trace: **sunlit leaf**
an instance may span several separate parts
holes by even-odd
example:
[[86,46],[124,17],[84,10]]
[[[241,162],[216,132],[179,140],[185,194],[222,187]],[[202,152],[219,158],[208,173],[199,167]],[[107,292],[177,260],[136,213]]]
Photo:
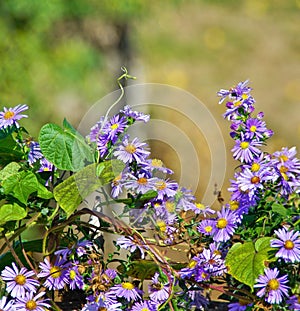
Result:
[[65,119],[63,123],[64,129],[55,124],[47,124],[42,127],[40,131],[39,138],[39,142],[43,153],[45,157],[59,169],[66,170],[77,171],[81,169],[85,166],[85,162],[93,162],[93,153],[91,149],[80,134],[79,134]]
[[252,288],[256,280],[260,274],[263,274],[266,262],[273,260],[273,257],[269,254],[272,249],[270,246],[270,240],[273,239],[269,237],[259,238],[256,242],[247,242],[243,244],[239,243],[234,244],[229,251],[226,257],[226,264],[228,267],[228,273],[232,275],[236,279]]
[[0,207],[0,225],[2,225],[9,221],[20,220],[26,217],[27,213],[25,209],[17,204],[15,203],[13,204],[5,204]]
[[81,202],[85,198],[90,194],[102,186],[107,184],[112,181],[115,176],[119,175],[124,168],[124,164],[118,160],[110,160],[112,161],[101,162],[101,174],[97,176],[97,164],[91,164],[87,166],[78,172],[68,178],[54,188],[54,196],[57,201],[66,213],[68,217],[73,213]]

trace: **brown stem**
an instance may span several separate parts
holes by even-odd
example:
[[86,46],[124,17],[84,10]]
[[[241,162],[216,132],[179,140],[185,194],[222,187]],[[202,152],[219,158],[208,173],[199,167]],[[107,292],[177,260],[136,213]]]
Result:
[[4,235],[5,242],[7,246],[10,250],[12,254],[12,255],[17,263],[18,263],[19,267],[24,267],[23,263],[21,261],[13,248],[10,244],[10,243],[5,234]]

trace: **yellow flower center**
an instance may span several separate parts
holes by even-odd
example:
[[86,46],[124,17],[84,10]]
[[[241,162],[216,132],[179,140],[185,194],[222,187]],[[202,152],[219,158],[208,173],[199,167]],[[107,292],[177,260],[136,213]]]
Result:
[[70,270],[69,275],[71,280],[74,280],[76,277],[76,271],[74,270]]
[[13,118],[15,114],[13,111],[8,111],[4,113],[4,119],[8,120]]
[[127,290],[133,290],[134,289],[134,285],[132,283],[128,282],[123,282],[122,285],[123,288]]
[[238,101],[234,103],[234,107],[238,107],[243,103],[240,101]]
[[260,182],[260,178],[258,176],[254,176],[251,178],[251,182],[252,184],[256,184]]
[[137,180],[137,182],[141,185],[146,185],[147,183],[147,178],[142,177]]
[[210,233],[212,230],[213,229],[212,226],[207,226],[203,229],[207,232]]
[[268,285],[268,287],[272,290],[277,290],[279,288],[280,284],[277,279],[273,279],[269,280],[269,281],[267,285]]
[[252,132],[256,132],[257,127],[254,125],[253,124],[250,128],[251,133]]
[[158,227],[161,232],[165,232],[166,230],[167,225],[166,224],[163,220],[157,220],[156,224],[157,224]]
[[167,201],[165,204],[167,211],[171,213],[175,211],[175,203],[170,201]]
[[294,248],[294,243],[290,240],[286,240],[284,244],[284,248],[288,250],[290,250]]
[[197,265],[197,261],[193,260],[191,260],[188,265],[188,268],[192,269],[193,268]]
[[60,277],[61,275],[61,269],[59,267],[55,266],[53,266],[50,270],[51,277],[55,279]]
[[163,166],[163,162],[159,159],[152,159],[151,162],[152,166],[157,167],[162,167]]
[[113,124],[109,127],[113,130],[114,130],[118,128],[119,126],[119,124],[115,123],[116,124]]
[[125,149],[128,153],[132,154],[136,151],[136,147],[132,144],[128,144],[125,148]]
[[24,285],[26,282],[26,277],[23,275],[20,274],[16,276],[14,280],[15,280],[15,282],[19,285]]
[[34,300],[31,300],[27,301],[25,305],[27,310],[35,310],[37,306],[36,302]]
[[165,182],[163,181],[159,181],[155,183],[157,190],[164,190],[167,186]]
[[246,94],[242,94],[242,99],[244,100],[248,98],[250,96]]
[[260,164],[256,163],[253,163],[251,167],[251,171],[255,172],[259,171],[260,167]]
[[231,201],[229,202],[230,208],[230,209],[234,211],[238,209],[239,207],[239,202],[237,201]]
[[285,155],[281,155],[280,157],[279,155],[279,159],[283,161],[284,162],[288,161],[290,159]]
[[199,209],[205,209],[205,205],[201,203],[195,203],[195,206]]
[[241,141],[240,146],[242,149],[247,149],[249,145],[249,142],[242,142]]
[[141,311],[151,311],[147,308],[142,308]]
[[288,172],[288,168],[284,166],[281,166],[279,170],[280,170],[281,173],[285,173]]
[[288,178],[287,174],[283,172],[282,174],[281,172],[281,174],[285,181],[288,181],[289,178]]
[[222,255],[221,251],[217,250],[214,250],[213,254],[218,255],[222,256],[220,255]]
[[219,220],[218,218],[217,224],[216,226],[220,229],[224,229],[227,225],[228,223],[226,219],[224,218],[220,218]]
[[202,278],[205,279],[207,278],[208,274],[204,272],[202,272],[201,275]]

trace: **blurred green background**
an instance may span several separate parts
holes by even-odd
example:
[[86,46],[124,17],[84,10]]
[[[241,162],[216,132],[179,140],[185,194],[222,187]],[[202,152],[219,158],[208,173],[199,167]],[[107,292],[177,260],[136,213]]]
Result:
[[[137,83],[149,82],[170,84],[184,89],[199,98],[210,110],[219,124],[229,151],[233,143],[228,136],[229,123],[221,117],[226,107],[217,105],[216,92],[221,88],[227,88],[242,80],[250,78],[258,111],[264,110],[268,126],[275,131],[275,135],[270,141],[268,150],[272,152],[284,146],[295,146],[299,149],[300,125],[299,121],[300,87],[300,0],[246,0],[242,1],[226,0],[171,0],[167,1],[123,0],[77,0],[67,1],[12,0],[0,2],[0,105],[8,107],[23,103],[30,105],[29,116],[22,124],[37,138],[39,127],[46,122],[61,123],[65,116],[75,127],[91,105],[110,92],[117,89],[116,78],[121,74],[120,67],[125,65],[131,74],[138,77]],[[228,150],[228,179],[231,175],[235,164]],[[173,169],[175,160],[170,158],[170,163]]]

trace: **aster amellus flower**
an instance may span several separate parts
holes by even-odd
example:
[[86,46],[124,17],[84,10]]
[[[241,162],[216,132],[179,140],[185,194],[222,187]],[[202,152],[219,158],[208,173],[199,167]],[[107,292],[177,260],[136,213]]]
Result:
[[300,233],[297,231],[292,230],[288,231],[284,228],[278,230],[274,230],[277,237],[277,239],[271,240],[271,247],[280,248],[276,254],[275,256],[281,258],[282,258],[287,262],[300,262]]
[[137,302],[132,306],[131,311],[156,311],[157,309],[157,307],[149,302],[150,301],[143,301],[141,302]]
[[130,282],[122,282],[121,284],[117,284],[110,288],[110,293],[114,293],[114,295],[121,298],[125,298],[128,301],[136,301],[140,299],[141,299],[141,294],[142,294],[141,290],[137,289],[134,284],[133,284]]
[[26,105],[18,105],[10,109],[9,107],[8,110],[5,106],[3,109],[4,110],[0,112],[0,129],[4,129],[11,126],[15,125],[18,129],[19,125],[17,121],[18,121],[23,118],[27,117],[27,115],[19,114],[22,112],[28,109],[28,106]]
[[46,278],[44,284],[42,284],[50,290],[54,289],[55,290],[62,289],[67,282],[68,284],[67,273],[67,268],[68,268],[65,263],[65,260],[60,258],[56,260],[56,262],[52,265],[46,257],[44,261],[39,264],[41,271],[38,275],[38,277],[42,278]]
[[7,286],[6,289],[9,294],[13,297],[24,297],[27,290],[28,291],[34,293],[36,292],[38,285],[39,287],[39,282],[31,277],[35,275],[33,271],[28,271],[27,268],[23,267],[19,270],[15,263],[12,263],[12,268],[7,266],[2,272],[1,275],[2,279],[6,282]]
[[236,216],[234,212],[227,208],[223,207],[222,210],[217,212],[217,218],[215,221],[215,225],[216,229],[214,234],[213,237],[214,241],[219,242],[223,242],[228,241],[233,234],[237,226],[236,221]]
[[44,299],[43,297],[45,294],[45,292],[41,292],[35,296],[33,292],[27,292],[25,296],[23,297],[18,297],[18,298],[15,304],[16,310],[29,311],[44,311],[48,308],[50,308],[50,304],[48,303],[49,299]]
[[289,296],[288,292],[289,288],[286,284],[288,283],[288,279],[287,275],[281,276],[283,277],[278,277],[280,271],[276,268],[272,269],[266,268],[264,272],[264,275],[260,275],[256,282],[258,283],[253,286],[256,288],[261,288],[257,293],[257,297],[265,297],[265,300],[271,304],[279,304],[282,300],[284,296],[288,297]]
[[119,159],[125,163],[130,163],[134,161],[138,162],[136,163],[141,163],[145,161],[145,159],[149,156],[150,152],[149,151],[145,149],[147,145],[146,143],[140,142],[138,138],[134,138],[130,143],[127,137],[126,137],[121,145],[117,147],[116,151],[114,151],[114,155]]

